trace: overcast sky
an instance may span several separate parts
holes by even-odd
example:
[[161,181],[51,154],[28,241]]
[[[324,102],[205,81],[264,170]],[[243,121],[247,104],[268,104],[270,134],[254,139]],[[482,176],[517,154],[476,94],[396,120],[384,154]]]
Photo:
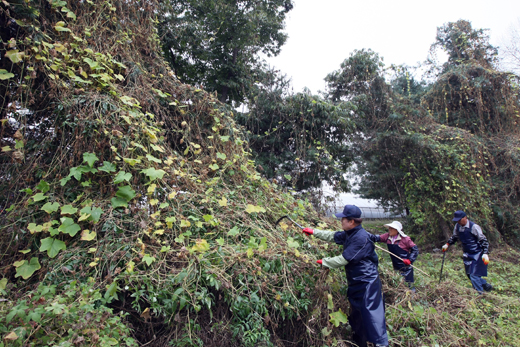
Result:
[[279,56],[267,59],[269,63],[291,77],[295,93],[307,87],[314,93],[325,89],[324,79],[327,74],[339,68],[341,63],[356,49],[370,48],[384,58],[385,65],[400,64],[414,65],[426,59],[430,46],[434,42],[437,28],[443,24],[461,19],[469,20],[476,29],[488,29],[492,44],[499,45],[502,39],[508,37],[511,27],[515,25],[519,28],[520,10],[520,0],[442,0],[434,1],[402,0],[294,0],[294,8],[289,12],[285,27],[289,37]]
[[[286,24],[286,31],[289,37],[279,56],[267,59],[269,63],[290,77],[295,92],[301,92],[305,86],[314,93],[325,90],[324,78],[329,73],[340,68],[341,63],[356,49],[370,48],[381,56],[387,66],[394,64],[406,64],[412,66],[426,59],[430,46],[434,42],[437,28],[443,24],[461,19],[470,20],[474,29],[490,29],[488,33],[492,44],[497,46],[507,40],[512,26],[520,27],[520,0],[442,0],[434,1],[402,0],[294,0],[294,9],[289,12]],[[375,206],[375,202],[361,199],[352,194],[342,194],[340,199],[342,204],[351,203],[361,206]]]

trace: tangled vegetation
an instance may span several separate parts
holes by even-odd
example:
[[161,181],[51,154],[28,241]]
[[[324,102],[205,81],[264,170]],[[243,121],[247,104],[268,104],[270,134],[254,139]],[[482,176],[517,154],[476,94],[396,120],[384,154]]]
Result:
[[[349,335],[344,326],[348,306],[341,271],[319,270],[314,260],[338,252],[335,248],[305,238],[290,224],[273,225],[279,216],[287,214],[304,224],[334,229],[339,225],[316,215],[309,201],[296,198],[260,176],[233,111],[218,101],[216,95],[180,82],[162,58],[154,17],[156,0],[109,1],[15,0],[0,3],[1,38],[4,44],[0,65],[0,92],[2,96],[0,139],[0,277],[0,346],[136,346],[140,345],[169,346],[275,346],[335,346],[348,344]],[[388,311],[390,334],[395,345],[416,346],[419,339],[463,345],[476,338],[486,343],[499,338],[488,330],[499,331],[504,345],[514,340],[516,331],[501,328],[505,321],[518,321],[518,306],[506,297],[516,289],[504,282],[503,294],[477,298],[468,290],[466,300],[456,304],[472,308],[476,299],[490,303],[484,309],[489,329],[468,330],[467,319],[483,322],[476,308],[454,319],[448,313],[456,313],[432,280],[424,280],[420,302],[402,306],[408,296],[389,266],[381,268],[390,306]],[[504,262],[503,273],[517,271]]]

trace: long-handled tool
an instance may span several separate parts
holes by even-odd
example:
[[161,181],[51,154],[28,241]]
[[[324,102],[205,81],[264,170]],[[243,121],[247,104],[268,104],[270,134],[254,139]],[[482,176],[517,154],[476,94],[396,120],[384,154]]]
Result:
[[276,221],[275,226],[279,224],[282,219],[286,218],[290,220],[290,221],[296,225],[301,229],[304,229],[301,225],[297,223],[293,220],[287,215],[283,216]]
[[[404,259],[403,259],[389,251],[379,246],[374,243],[374,246],[379,249],[401,260],[402,261],[404,261]],[[430,275],[416,267],[410,264],[409,266],[410,266],[415,269],[416,269],[427,276],[430,277]]]
[[439,281],[439,285],[441,283],[443,268],[444,263],[446,254],[446,252],[443,252],[443,258],[441,268]]

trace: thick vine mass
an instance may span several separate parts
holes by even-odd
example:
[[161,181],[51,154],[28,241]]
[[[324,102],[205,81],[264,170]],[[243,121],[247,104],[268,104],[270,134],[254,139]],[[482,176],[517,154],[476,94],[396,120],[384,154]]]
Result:
[[[344,272],[323,270],[314,261],[339,253],[335,245],[322,245],[285,220],[320,229],[338,230],[338,222],[316,214],[311,202],[283,190],[260,174],[251,147],[286,145],[259,114],[268,109],[268,83],[249,89],[247,97],[258,96],[251,109],[258,119],[248,120],[222,101],[242,101],[240,79],[203,88],[208,82],[184,84],[169,65],[172,51],[159,41],[178,29],[185,33],[199,26],[181,18],[195,18],[198,7],[224,6],[226,2],[193,1],[188,3],[147,0],[5,0],[0,2],[0,95],[0,346],[337,346],[350,344],[352,337],[346,326],[349,304],[345,298]],[[459,65],[439,76],[439,85],[409,99],[391,89],[381,77],[377,54],[360,50],[342,66],[343,71],[330,77],[332,101],[302,93],[287,99],[288,108],[299,109],[297,116],[283,107],[275,109],[281,129],[306,131],[297,139],[287,140],[302,158],[301,170],[308,169],[309,177],[295,175],[298,188],[307,189],[323,178],[346,190],[348,184],[332,166],[353,160],[346,133],[360,136],[371,161],[365,168],[373,177],[365,181],[373,188],[376,164],[384,174],[388,157],[404,172],[397,181],[389,174],[383,181],[386,187],[393,183],[419,226],[435,213],[442,222],[454,205],[454,196],[437,194],[440,189],[459,189],[481,218],[502,215],[504,223],[516,223],[518,181],[517,126],[509,112],[517,109],[504,76],[488,67]],[[413,265],[424,269],[424,277],[417,276],[417,300],[412,300],[392,270],[388,257],[380,257],[379,268],[387,304],[385,315],[391,343],[402,346],[431,345],[516,345],[520,310],[516,275],[518,252],[502,249],[491,254],[496,292],[476,300],[456,275],[455,257],[448,254],[444,272],[450,276],[441,286],[437,283],[440,255],[423,253]],[[277,28],[293,4],[289,1],[238,2],[244,13]],[[285,37],[262,32],[252,38],[268,44],[268,53],[276,54]],[[256,135],[255,128],[276,135],[272,143]],[[412,85],[420,92],[422,86],[399,79],[395,86]],[[211,21],[228,21],[225,9]],[[211,34],[205,47],[228,49],[222,42],[211,47]],[[234,45],[242,50],[258,50],[255,45]],[[486,186],[481,180],[488,175],[498,178]],[[494,197],[505,201],[487,206],[487,198]],[[213,30],[232,31],[227,22]],[[182,68],[189,57],[174,57]],[[282,164],[289,166],[297,160],[289,156]],[[196,43],[183,41],[181,47],[193,47]],[[500,134],[514,134],[507,142]],[[356,78],[352,69],[363,66]],[[165,12],[177,20],[166,21]],[[264,171],[274,170],[266,163]]]

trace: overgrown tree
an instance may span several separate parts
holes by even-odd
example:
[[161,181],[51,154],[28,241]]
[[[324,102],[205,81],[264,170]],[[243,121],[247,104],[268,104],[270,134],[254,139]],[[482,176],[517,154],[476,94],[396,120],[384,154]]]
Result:
[[461,21],[441,26],[435,47],[445,47],[450,58],[446,64],[438,67],[439,74],[431,85],[425,87],[402,71],[388,82],[384,79],[382,64],[376,54],[361,51],[354,54],[342,64],[342,70],[328,76],[330,99],[335,100],[348,100],[354,102],[358,110],[354,119],[360,128],[360,136],[353,139],[361,150],[358,154],[360,163],[358,167],[361,178],[360,191],[364,196],[378,200],[383,206],[409,211],[412,223],[423,236],[432,235],[441,238],[450,234],[450,215],[456,209],[466,209],[490,231],[495,229],[490,201],[493,206],[501,200],[493,192],[493,179],[499,179],[499,175],[488,168],[497,168],[496,163],[491,161],[495,138],[516,138],[517,124],[514,116],[518,100],[508,76],[493,69],[495,61],[495,49],[487,42],[482,30],[473,31],[468,22]]
[[306,91],[294,94],[289,91],[290,81],[284,76],[270,69],[255,86],[254,92],[250,96],[249,111],[239,116],[239,121],[248,131],[250,144],[260,171],[267,177],[275,180],[284,186],[294,187],[299,192],[307,191],[320,192],[324,181],[339,191],[348,192],[350,188],[346,175],[353,158],[350,148],[350,137],[354,129],[349,114],[350,108],[348,103],[336,105]]
[[168,0],[161,3],[159,30],[165,56],[173,68],[175,73],[183,82],[200,86],[209,91],[216,91],[221,102],[241,103],[254,83],[256,71],[261,67],[261,54],[273,56],[278,54],[288,36],[283,32],[285,16],[293,7],[292,0],[269,0],[265,1],[249,0]]

